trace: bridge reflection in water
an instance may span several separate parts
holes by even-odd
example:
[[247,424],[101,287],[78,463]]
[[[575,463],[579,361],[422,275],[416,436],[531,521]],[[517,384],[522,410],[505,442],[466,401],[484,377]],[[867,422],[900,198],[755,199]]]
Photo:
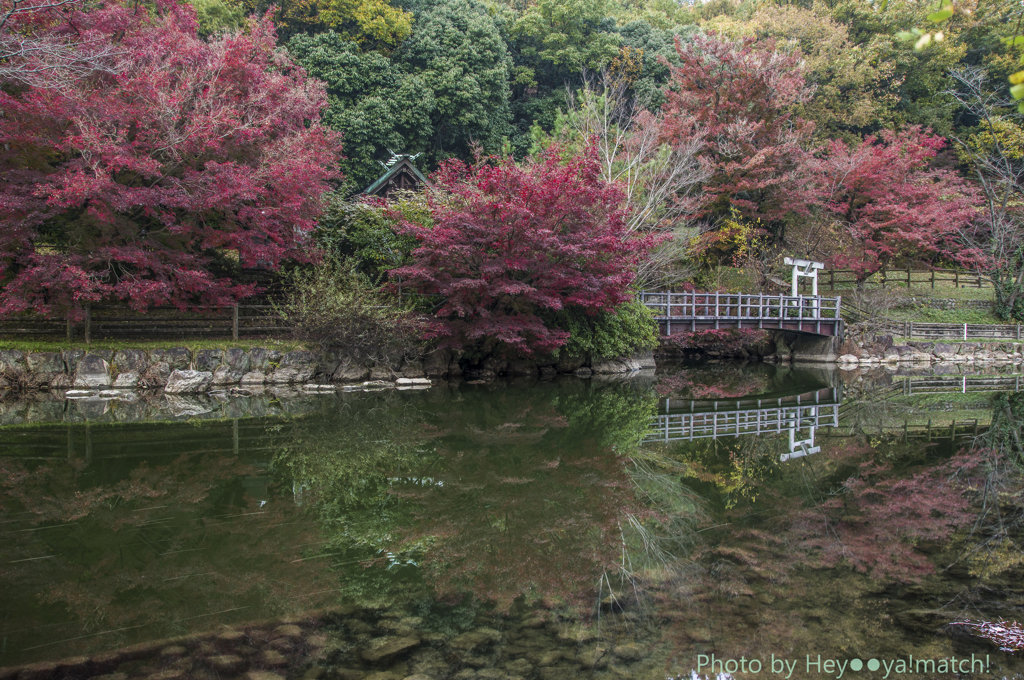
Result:
[[662,406],[663,413],[654,418],[644,443],[686,441],[710,438],[789,433],[789,452],[781,456],[782,462],[820,452],[820,447],[815,446],[815,432],[820,427],[838,427],[842,387],[829,387],[805,393],[775,398],[751,398],[731,400],[689,400],[665,399]]

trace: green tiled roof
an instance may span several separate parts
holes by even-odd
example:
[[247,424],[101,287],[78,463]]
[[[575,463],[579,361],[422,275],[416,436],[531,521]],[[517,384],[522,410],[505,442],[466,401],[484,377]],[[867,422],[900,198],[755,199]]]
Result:
[[395,154],[392,158],[390,165],[385,173],[364,190],[362,194],[373,194],[386,185],[389,180],[399,174],[402,170],[407,168],[416,178],[422,184],[429,184],[427,179],[412,162],[412,157],[405,155],[399,155]]

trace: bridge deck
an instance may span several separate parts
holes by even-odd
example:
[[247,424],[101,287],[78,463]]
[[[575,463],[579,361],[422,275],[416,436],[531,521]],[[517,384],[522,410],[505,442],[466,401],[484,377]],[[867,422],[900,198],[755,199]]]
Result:
[[724,293],[684,293],[643,291],[640,295],[641,302],[651,309],[663,335],[714,329],[739,328],[776,329],[826,336],[842,335],[841,299],[816,296],[756,295]]

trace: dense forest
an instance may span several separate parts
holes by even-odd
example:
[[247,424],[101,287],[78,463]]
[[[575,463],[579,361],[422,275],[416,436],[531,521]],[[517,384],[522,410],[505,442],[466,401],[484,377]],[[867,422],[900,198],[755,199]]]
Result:
[[[986,272],[995,283],[999,314],[1024,319],[1024,219],[1020,180],[1024,170],[1024,136],[1015,99],[1022,96],[1020,8],[1011,3],[838,0],[829,2],[622,0],[317,0],[195,0],[191,6],[173,0],[3,0],[0,137],[5,178],[0,194],[0,313],[77,314],[83,302],[119,298],[132,306],[225,304],[258,291],[232,272],[328,259],[385,295],[412,293],[440,320],[424,333],[471,344],[485,337],[518,349],[561,347],[574,324],[628,304],[630,285],[715,285],[708,273],[721,265],[744,266],[760,288],[783,252],[851,269],[862,279],[885,266],[960,267]],[[407,154],[434,179],[431,193],[382,203],[358,199],[394,154]]]

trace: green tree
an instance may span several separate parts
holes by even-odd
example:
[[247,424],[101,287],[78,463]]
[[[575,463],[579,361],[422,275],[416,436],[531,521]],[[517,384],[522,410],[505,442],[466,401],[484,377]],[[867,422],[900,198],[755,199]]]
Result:
[[393,7],[383,0],[329,0],[320,8],[319,17],[322,22],[345,35],[351,39],[373,49],[390,49],[409,36],[412,30],[413,15],[409,12]]
[[240,29],[244,23],[244,13],[241,7],[229,1],[223,0],[192,0],[192,4],[196,11],[199,24],[199,35],[205,38],[218,33]]
[[[276,0],[225,0],[237,6],[246,14],[262,14],[272,7],[279,37],[285,44],[296,35],[305,33],[311,35],[331,29],[367,49],[388,52],[411,33],[413,14],[390,5],[384,0]],[[216,0],[199,0],[209,2]]]
[[567,69],[572,72],[578,72],[583,68],[598,69],[605,65],[617,54],[620,39],[613,31],[615,21],[610,19],[610,4],[604,0],[540,0],[521,16],[513,27],[513,32],[522,39],[522,51],[525,57],[533,57]]
[[387,279],[390,270],[409,264],[416,241],[411,236],[397,234],[394,229],[398,222],[399,217],[426,226],[433,221],[425,196],[421,193],[401,191],[391,195],[387,206],[375,201],[347,200],[344,195],[336,193],[327,196],[324,210],[315,233],[317,244],[332,256],[345,260],[360,273],[379,285]]
[[296,35],[289,43],[289,49],[310,75],[327,83],[329,106],[322,119],[327,126],[344,133],[345,161],[341,162],[349,182],[344,189],[350,194],[365,188],[383,172],[378,162],[387,159],[392,152],[426,153],[421,167],[427,168],[442,159],[453,156],[470,158],[473,144],[479,144],[486,153],[497,153],[510,132],[509,85],[510,57],[493,18],[474,0],[460,0],[426,9],[416,17],[415,30],[392,55],[362,50],[356,43],[334,31],[312,35]]
[[645,21],[633,20],[617,28],[624,47],[642,51],[642,69],[631,85],[637,101],[646,102],[651,110],[657,110],[665,100],[661,89],[668,83],[670,68],[663,62],[678,65],[679,61],[675,49],[675,39],[677,35],[685,41],[699,30],[696,25],[678,25],[665,28],[659,28]]
[[390,149],[416,152],[422,150],[433,131],[431,114],[435,108],[432,93],[418,76],[405,73],[386,56],[376,52],[362,52],[355,43],[332,31],[313,35],[299,34],[288,43],[290,51],[312,76],[327,83],[329,108],[323,113],[323,122],[328,126],[343,133],[345,158],[341,164],[349,181],[345,186],[346,193],[354,193],[368,186],[383,171],[377,161],[387,158]]
[[872,5],[859,3],[854,0],[844,0],[833,9],[832,17],[848,28],[852,49],[871,54],[870,65],[888,72],[883,93],[894,92],[899,96],[899,103],[894,107],[892,123],[896,126],[918,124],[930,128],[943,135],[950,135],[957,113],[957,104],[950,98],[936,95],[952,85],[948,72],[966,56],[966,45],[953,35],[920,51],[908,50],[903,42],[895,34],[912,26],[920,15],[919,5],[903,0],[889,0],[888,12],[880,13]]
[[449,157],[469,158],[473,144],[479,144],[485,153],[498,153],[511,130],[509,101],[511,96],[509,81],[512,61],[497,24],[484,5],[474,0],[456,0],[437,4],[417,16],[415,31],[394,55],[395,62],[406,72],[419,78],[424,89],[417,93],[415,106],[422,106],[430,121],[430,134],[415,148],[406,148],[407,152],[427,151],[429,160],[435,163]]

